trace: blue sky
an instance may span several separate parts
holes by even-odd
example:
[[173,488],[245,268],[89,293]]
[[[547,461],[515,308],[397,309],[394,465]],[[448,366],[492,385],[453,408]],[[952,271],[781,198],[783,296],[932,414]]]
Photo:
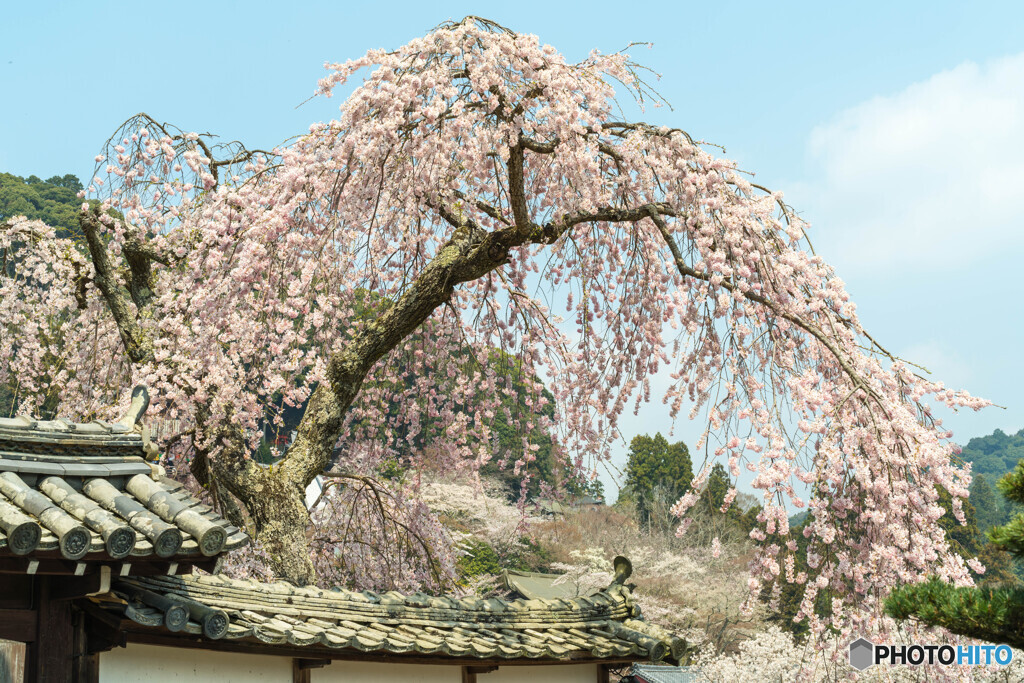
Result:
[[[4,38],[0,43],[0,171],[45,177],[72,172],[86,179],[102,142],[127,118],[140,110],[179,126],[269,148],[331,116],[341,100],[318,100],[298,106],[312,94],[325,61],[342,61],[375,47],[394,47],[446,20],[478,13],[553,45],[574,60],[595,48],[613,52],[636,40],[654,42],[631,53],[663,76],[656,86],[674,108],[650,110],[645,118],[683,128],[696,137],[719,144],[761,183],[779,190],[811,222],[814,245],[845,279],[868,329],[894,352],[927,366],[936,377],[1007,407],[947,419],[960,442],[999,428],[1012,432],[1024,427],[1024,367],[1018,354],[1024,340],[1024,287],[1021,283],[1024,229],[1024,3],[743,3],[403,3],[251,2],[114,3],[9,3],[4,9]],[[657,405],[624,425],[628,434],[669,427]],[[675,434],[692,444],[700,429],[682,423]]]

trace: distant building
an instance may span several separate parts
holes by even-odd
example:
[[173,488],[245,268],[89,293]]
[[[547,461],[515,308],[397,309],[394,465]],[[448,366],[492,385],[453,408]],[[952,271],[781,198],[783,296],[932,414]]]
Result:
[[541,514],[552,516],[585,509],[595,509],[605,506],[604,500],[588,494],[580,496],[571,496],[563,499],[547,498],[536,498],[532,503],[536,510]]
[[597,589],[589,589],[581,587],[578,582],[565,575],[511,570],[506,569],[502,573],[502,582],[504,587],[515,597],[526,599],[565,599],[591,596],[601,591]]
[[707,680],[696,667],[684,666],[652,665],[634,664],[627,676],[622,678],[621,683],[698,683]]

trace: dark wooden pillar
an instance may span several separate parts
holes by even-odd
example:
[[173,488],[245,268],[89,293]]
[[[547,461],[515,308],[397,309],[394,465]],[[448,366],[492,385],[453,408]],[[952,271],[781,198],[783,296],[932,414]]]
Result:
[[75,630],[72,618],[72,606],[69,600],[52,600],[52,582],[64,577],[36,576],[33,600],[37,616],[35,639],[28,643],[26,655],[26,683],[67,683],[75,680]]
[[74,637],[73,644],[73,683],[99,683],[99,653],[90,653],[89,648],[86,614],[79,609],[73,607],[72,620]]
[[323,659],[293,658],[293,664],[292,671],[293,683],[311,683],[311,669],[317,668],[321,668],[331,663],[331,660]]

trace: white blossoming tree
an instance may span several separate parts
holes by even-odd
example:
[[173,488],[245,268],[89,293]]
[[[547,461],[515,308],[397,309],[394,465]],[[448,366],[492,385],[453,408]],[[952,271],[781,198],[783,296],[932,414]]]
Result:
[[[170,452],[187,454],[199,479],[245,507],[274,573],[301,583],[315,580],[302,490],[331,465],[352,473],[382,458],[395,435],[426,431],[446,467],[477,468],[491,456],[492,424],[511,379],[497,364],[514,358],[530,409],[545,403],[541,377],[554,395],[554,418],[538,418],[538,409],[507,417],[525,433],[539,426],[553,431],[567,463],[605,455],[624,411],[651,398],[651,377],[665,370],[673,379],[663,398],[673,411],[708,415],[706,441],[735,478],[748,465],[765,504],[754,535],[766,539],[750,580],[753,594],[789,581],[804,587],[803,610],[817,633],[830,626],[812,610],[820,593],[832,596],[831,625],[856,628],[882,613],[878,601],[893,585],[932,573],[966,584],[968,571],[944,540],[937,486],[949,491],[958,512],[969,478],[951,459],[953,448],[925,401],[976,409],[986,403],[918,376],[865,332],[840,278],[809,248],[804,225],[776,194],[753,184],[732,163],[714,156],[680,129],[624,120],[615,114],[616,89],[642,100],[651,96],[627,53],[598,54],[574,64],[536,39],[474,17],[441,26],[393,51],[373,50],[356,60],[332,65],[319,90],[325,96],[363,70],[369,70],[333,119],[270,153],[249,152],[137,117],[112,140],[89,191],[104,207],[81,214],[87,249],[81,251],[38,224],[10,220],[0,232],[0,381],[16,376],[24,406],[38,406],[48,387],[57,386],[66,415],[93,415],[134,380],[154,387],[154,412],[182,424]],[[278,420],[284,406],[305,406],[295,439],[274,467],[260,467],[252,458],[260,425]],[[810,507],[808,573],[795,573],[785,502]],[[707,471],[674,508],[684,518]]]

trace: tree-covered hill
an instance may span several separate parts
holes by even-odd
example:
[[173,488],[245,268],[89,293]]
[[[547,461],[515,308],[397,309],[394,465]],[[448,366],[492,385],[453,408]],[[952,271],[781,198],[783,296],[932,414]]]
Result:
[[82,184],[75,175],[54,176],[44,181],[34,175],[25,178],[7,173],[0,173],[0,221],[14,216],[23,215],[31,219],[38,219],[55,228],[59,237],[72,237],[79,234],[78,214],[82,201],[76,194],[82,189]]
[[1014,469],[1019,461],[1024,457],[1024,429],[1019,430],[1016,434],[1008,435],[997,428],[992,434],[971,439],[963,449],[961,457],[966,461],[973,463],[973,473],[978,474],[985,474],[992,482]]

